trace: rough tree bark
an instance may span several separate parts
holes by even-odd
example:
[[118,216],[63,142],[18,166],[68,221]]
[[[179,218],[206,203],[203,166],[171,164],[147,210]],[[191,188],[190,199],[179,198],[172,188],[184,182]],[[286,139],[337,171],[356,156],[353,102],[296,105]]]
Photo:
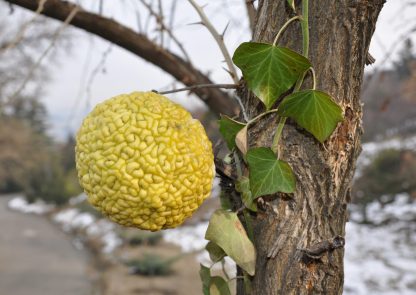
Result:
[[[295,195],[282,195],[272,198],[266,198],[262,209],[254,218],[254,242],[257,250],[256,273],[252,281],[252,294],[260,295],[277,294],[342,294],[343,286],[343,242],[351,182],[355,167],[356,159],[360,151],[361,121],[362,111],[360,99],[360,90],[367,53],[378,15],[385,0],[337,0],[309,1],[310,48],[309,56],[318,77],[317,88],[330,93],[343,108],[345,118],[324,146],[292,121],[288,120],[283,132],[280,149],[283,160],[289,162],[297,178],[297,187]],[[286,1],[260,0],[258,4],[257,20],[254,31],[254,40],[271,43],[278,30],[293,14]],[[277,123],[275,116],[256,125],[249,133],[251,146],[270,146]],[[301,51],[302,36],[299,24],[292,24],[280,43]],[[254,116],[262,107],[258,101],[247,93],[244,98],[250,115]],[[240,287],[238,294],[244,294]]]

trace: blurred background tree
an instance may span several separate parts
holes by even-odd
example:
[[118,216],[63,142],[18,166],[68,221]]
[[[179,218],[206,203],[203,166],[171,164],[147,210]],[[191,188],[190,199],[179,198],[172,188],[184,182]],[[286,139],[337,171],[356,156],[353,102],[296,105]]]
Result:
[[[47,66],[38,65],[33,53],[39,50],[43,50],[51,40],[55,27],[44,19],[35,19],[28,28],[31,33],[21,37],[18,30],[20,26],[9,26],[4,20],[0,22],[0,149],[0,193],[23,192],[29,201],[39,199],[60,205],[65,204],[69,197],[80,193],[81,191],[77,181],[74,164],[74,139],[70,135],[63,145],[57,145],[47,133],[47,123],[48,115],[45,107],[41,100],[45,87],[49,81]],[[51,61],[52,65],[56,61],[62,51],[67,51],[70,47],[70,36],[65,34],[58,49],[52,54]],[[0,3],[2,10],[6,8],[6,4]],[[14,36],[10,40],[8,36]]]

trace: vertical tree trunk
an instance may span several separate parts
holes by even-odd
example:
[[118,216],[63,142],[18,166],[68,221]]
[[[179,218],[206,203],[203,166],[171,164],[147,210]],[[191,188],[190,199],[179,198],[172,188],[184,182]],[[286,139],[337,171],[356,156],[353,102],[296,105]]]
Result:
[[[385,0],[337,0],[309,1],[310,49],[309,56],[316,72],[318,81],[317,88],[330,93],[344,110],[345,118],[325,144],[321,144],[292,121],[288,120],[283,132],[280,149],[283,160],[289,162],[297,177],[297,189],[294,195],[282,195],[272,198],[264,198],[264,202],[254,219],[254,241],[257,252],[256,273],[252,281],[252,294],[266,295],[271,294],[341,294],[343,289],[343,259],[344,251],[342,245],[347,217],[347,207],[351,182],[354,171],[356,159],[360,151],[361,121],[362,111],[360,99],[360,88],[369,45],[378,15]],[[254,35],[254,41],[271,43],[278,30],[293,14],[286,1],[260,0]],[[270,146],[277,123],[276,117],[270,116],[268,120],[260,122],[250,130],[250,146]],[[295,23],[286,31],[281,43],[300,51],[302,41],[300,25]],[[245,103],[251,116],[255,115],[262,107],[260,103],[250,95],[245,95]],[[311,84],[308,77],[306,85]]]

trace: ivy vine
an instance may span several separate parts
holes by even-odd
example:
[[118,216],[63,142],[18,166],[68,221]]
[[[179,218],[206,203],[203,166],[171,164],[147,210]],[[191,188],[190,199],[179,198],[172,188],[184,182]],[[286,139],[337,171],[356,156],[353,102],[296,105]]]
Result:
[[[232,258],[243,271],[245,288],[250,288],[250,277],[255,274],[256,253],[252,241],[251,221],[249,212],[257,212],[256,200],[260,197],[277,193],[294,193],[296,189],[296,178],[289,164],[280,158],[278,147],[280,138],[287,118],[291,118],[300,126],[306,130],[322,143],[333,133],[338,123],[343,120],[343,112],[341,108],[329,94],[317,89],[315,72],[308,57],[309,43],[308,12],[308,0],[302,0],[302,15],[297,15],[286,22],[277,34],[272,44],[252,42],[242,43],[236,50],[232,58],[233,62],[241,71],[248,87],[265,106],[265,111],[247,122],[243,122],[224,116],[219,121],[219,129],[233,157],[238,177],[235,183],[235,190],[239,192],[244,206],[242,210],[247,231],[238,217],[238,213],[230,211],[228,207],[216,211],[211,218],[205,238],[210,241],[206,248],[215,264],[222,261],[226,255]],[[279,118],[271,147],[248,148],[248,127],[271,113],[276,113]],[[204,294],[230,294],[229,281],[217,276],[211,277],[210,268],[201,265],[201,276]],[[278,45],[279,38],[290,24],[297,21],[301,23],[302,31],[302,54]],[[308,70],[313,75],[313,89],[300,90]],[[288,5],[296,12],[295,1],[288,0]],[[248,166],[248,171],[243,174],[242,164]]]

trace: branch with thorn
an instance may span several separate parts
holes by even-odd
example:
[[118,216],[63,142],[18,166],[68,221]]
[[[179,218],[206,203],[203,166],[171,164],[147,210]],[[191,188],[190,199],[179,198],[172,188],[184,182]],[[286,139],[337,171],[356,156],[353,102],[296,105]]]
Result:
[[[228,27],[228,23],[222,34],[219,34],[205,13],[202,7],[197,4],[194,0],[188,0],[189,2],[195,9],[199,15],[201,20],[201,24],[205,26],[213,37],[219,47],[221,51],[228,68],[227,72],[228,72],[236,85],[239,85],[239,80],[238,75],[233,63],[232,59],[224,42],[224,35]],[[233,95],[234,99],[236,100],[240,107],[242,113],[245,120],[248,121],[248,116],[243,104],[240,98],[236,95]]]
[[[224,30],[223,34],[219,34],[205,13],[202,7],[197,4],[194,0],[188,0],[191,5],[195,8],[201,19],[201,24],[205,26],[208,30],[215,40],[221,51],[227,64],[228,70],[235,84],[239,83],[237,72],[235,68],[231,57],[225,45],[223,36],[226,30]],[[227,25],[226,29],[229,26]]]

